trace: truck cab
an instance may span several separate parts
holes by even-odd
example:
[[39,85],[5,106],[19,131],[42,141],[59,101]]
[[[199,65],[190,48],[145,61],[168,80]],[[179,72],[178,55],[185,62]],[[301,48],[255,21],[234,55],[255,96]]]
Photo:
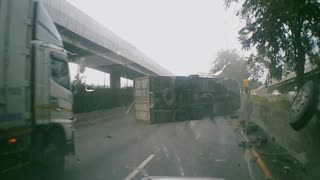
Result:
[[19,1],[21,0],[1,0],[0,5],[0,123],[0,161],[5,163],[0,164],[0,177],[14,170],[28,166],[32,166],[33,179],[57,179],[62,173],[64,162],[64,156],[68,154],[74,154],[74,129],[73,124],[75,120],[73,116],[72,109],[73,98],[70,85],[70,76],[68,64],[69,60],[68,53],[63,47],[63,43],[59,33],[41,1],[37,0]]

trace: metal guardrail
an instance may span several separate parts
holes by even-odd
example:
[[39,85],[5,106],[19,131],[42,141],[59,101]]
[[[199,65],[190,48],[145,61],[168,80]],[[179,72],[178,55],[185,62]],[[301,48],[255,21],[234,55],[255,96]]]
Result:
[[[287,86],[294,85],[296,81],[296,76],[282,81],[281,81],[278,83],[273,84],[267,87],[268,90],[273,90],[281,88]],[[320,69],[316,69],[311,71],[310,71],[306,73],[305,73],[303,78],[307,80],[313,79],[320,76]]]

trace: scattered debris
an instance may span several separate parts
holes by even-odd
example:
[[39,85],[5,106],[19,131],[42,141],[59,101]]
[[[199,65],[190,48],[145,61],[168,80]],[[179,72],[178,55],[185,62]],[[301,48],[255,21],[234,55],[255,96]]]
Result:
[[108,135],[105,137],[107,140],[112,139],[112,136]]
[[254,132],[258,130],[258,126],[255,124],[251,122],[248,122],[245,128],[246,132],[247,133]]

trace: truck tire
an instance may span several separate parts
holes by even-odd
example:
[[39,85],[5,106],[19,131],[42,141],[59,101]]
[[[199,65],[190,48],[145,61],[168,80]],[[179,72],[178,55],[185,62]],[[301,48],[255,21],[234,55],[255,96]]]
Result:
[[33,172],[34,179],[41,180],[59,180],[63,178],[64,164],[64,143],[63,138],[61,135],[57,134],[53,134],[49,133],[51,134],[45,136],[44,134],[37,134],[34,141],[33,156],[33,166],[34,174]]
[[315,83],[312,81],[307,81],[298,92],[296,96],[291,104],[289,108],[289,124],[293,129],[297,131],[302,129],[311,119],[314,114],[316,109],[317,95],[317,91]]
[[163,100],[168,107],[172,107],[175,104],[176,98],[174,90],[171,88],[165,88],[162,93]]

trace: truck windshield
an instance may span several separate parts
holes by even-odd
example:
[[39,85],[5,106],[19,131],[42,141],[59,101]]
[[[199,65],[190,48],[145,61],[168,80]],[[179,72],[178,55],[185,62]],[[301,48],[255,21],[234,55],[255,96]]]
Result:
[[67,89],[70,89],[70,79],[69,75],[68,64],[65,60],[60,60],[62,59],[57,58],[57,56],[53,55],[51,57],[51,75],[53,80],[61,86]]
[[0,0],[0,180],[91,180],[239,180],[279,179],[284,180],[320,180],[320,0],[22,0]]

